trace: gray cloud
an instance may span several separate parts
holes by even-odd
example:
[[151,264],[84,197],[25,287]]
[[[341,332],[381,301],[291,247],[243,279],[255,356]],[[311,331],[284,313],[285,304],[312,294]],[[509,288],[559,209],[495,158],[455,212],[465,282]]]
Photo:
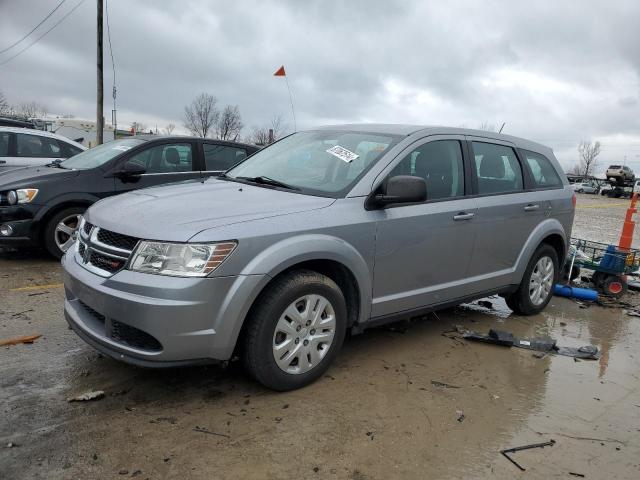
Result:
[[[603,141],[602,164],[624,157],[640,171],[640,45],[636,38],[640,4],[635,1],[442,2],[400,1],[303,1],[172,2],[111,0],[110,5],[111,32],[117,68],[119,119],[126,124],[135,121],[182,124],[182,107],[203,90],[216,95],[221,103],[239,104],[246,125],[264,124],[273,114],[282,114],[291,125],[288,97],[283,79],[271,76],[282,63],[286,67],[296,103],[299,127],[306,128],[323,123],[366,121],[478,126],[485,121],[498,127],[506,121],[506,132],[550,144],[566,165],[575,160],[577,143],[583,138]],[[90,0],[34,47],[0,69],[0,88],[12,102],[36,100],[46,103],[52,111],[90,118],[94,115],[95,65],[95,4]],[[0,4],[0,49],[18,39],[54,7],[53,2],[2,0]],[[105,55],[105,111],[110,111],[111,68]],[[71,1],[61,11],[76,4]]]

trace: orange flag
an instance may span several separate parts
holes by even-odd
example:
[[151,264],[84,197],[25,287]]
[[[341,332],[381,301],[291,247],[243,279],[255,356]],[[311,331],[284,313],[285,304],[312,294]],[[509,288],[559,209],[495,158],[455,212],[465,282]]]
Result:
[[286,74],[284,66],[281,66],[274,74],[274,76],[286,76]]

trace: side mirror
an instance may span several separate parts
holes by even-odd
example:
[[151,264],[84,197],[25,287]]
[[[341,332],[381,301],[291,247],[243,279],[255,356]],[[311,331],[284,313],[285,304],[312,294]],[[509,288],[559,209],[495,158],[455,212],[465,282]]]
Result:
[[409,203],[422,202],[427,199],[427,194],[426,183],[424,178],[405,175],[399,175],[388,179],[384,193],[375,195],[374,200],[375,204],[382,206],[398,203]]
[[146,168],[139,164],[134,162],[126,162],[119,171],[114,172],[114,175],[118,178],[123,179],[128,179],[138,177],[146,172]]

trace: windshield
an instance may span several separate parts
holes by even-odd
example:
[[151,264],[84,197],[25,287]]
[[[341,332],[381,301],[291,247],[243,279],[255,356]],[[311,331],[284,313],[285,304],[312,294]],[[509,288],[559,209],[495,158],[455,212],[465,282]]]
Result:
[[293,134],[258,152],[227,172],[227,177],[232,178],[258,179],[260,184],[265,184],[267,179],[272,187],[280,183],[304,193],[335,197],[344,196],[362,175],[392,146],[400,140],[400,136],[340,131],[312,131]]
[[92,169],[101,166],[110,160],[130,149],[143,143],[143,140],[132,138],[117,140],[92,148],[65,160],[60,163],[61,167],[67,169]]

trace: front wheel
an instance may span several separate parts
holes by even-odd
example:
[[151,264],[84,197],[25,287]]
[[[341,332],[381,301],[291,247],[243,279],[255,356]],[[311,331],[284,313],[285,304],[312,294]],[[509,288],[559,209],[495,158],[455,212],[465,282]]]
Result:
[[82,214],[86,211],[86,207],[69,207],[55,214],[46,224],[43,235],[43,243],[46,250],[54,257],[60,259],[71,246],[74,242],[74,235],[79,225]]
[[257,380],[265,386],[274,390],[285,391],[302,387],[314,381],[324,373],[340,350],[346,333],[347,319],[346,302],[340,289],[330,278],[310,270],[298,270],[276,279],[260,296],[252,309],[244,335],[243,356],[246,369]]
[[553,286],[557,276],[558,268],[557,254],[554,248],[547,244],[541,244],[534,253],[526,269],[522,280],[517,290],[512,294],[505,298],[507,304],[516,314],[527,315],[533,315],[542,311],[550,301],[553,290]]

